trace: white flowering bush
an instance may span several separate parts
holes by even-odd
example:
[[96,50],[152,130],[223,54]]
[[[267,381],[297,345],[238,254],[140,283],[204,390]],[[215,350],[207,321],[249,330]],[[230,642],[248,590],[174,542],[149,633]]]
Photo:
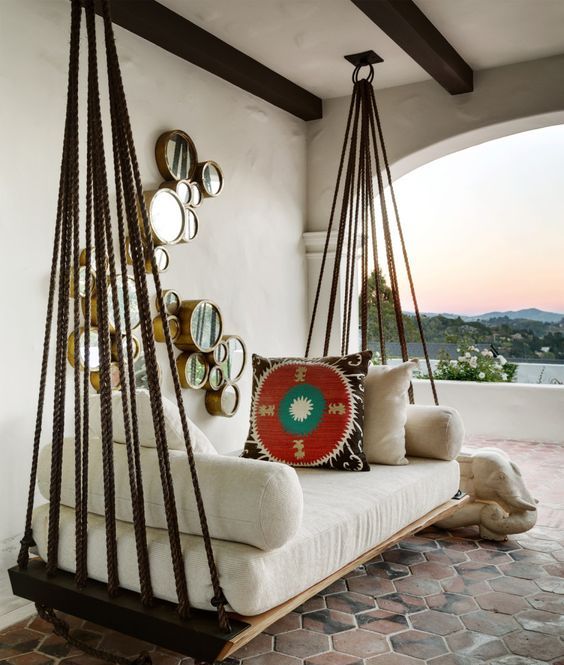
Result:
[[515,375],[517,368],[515,364],[507,362],[503,355],[494,356],[493,352],[488,349],[480,350],[469,342],[463,342],[457,350],[458,358],[452,358],[448,352],[444,351],[440,353],[437,367],[434,372],[434,379],[484,382],[511,382]]

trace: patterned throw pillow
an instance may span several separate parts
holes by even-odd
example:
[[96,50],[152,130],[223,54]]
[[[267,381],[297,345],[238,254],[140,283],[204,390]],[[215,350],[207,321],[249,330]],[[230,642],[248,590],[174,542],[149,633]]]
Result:
[[250,431],[242,457],[281,462],[300,467],[318,467],[354,471],[370,470],[362,448],[364,416],[364,381],[372,353],[366,351],[340,358],[334,357],[315,359],[283,358],[270,359],[253,355],[253,399],[251,408]]

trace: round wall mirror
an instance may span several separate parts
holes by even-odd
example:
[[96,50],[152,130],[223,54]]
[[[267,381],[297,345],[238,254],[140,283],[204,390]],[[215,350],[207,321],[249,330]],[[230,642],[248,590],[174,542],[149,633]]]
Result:
[[183,130],[172,130],[162,134],[157,141],[155,149],[155,153],[157,165],[162,176],[166,180],[180,180],[193,177],[197,164],[197,154],[195,146],[191,138]]
[[170,189],[165,188],[154,191],[145,192],[144,197],[149,216],[149,221],[154,243],[158,245],[174,244],[178,242],[182,239],[184,232],[185,219],[184,206],[176,192]]
[[[112,390],[118,390],[121,386],[121,377],[118,363],[112,362],[110,365],[110,384]],[[90,373],[90,381],[93,388],[98,392],[100,391],[101,380],[100,376],[100,372],[96,371]]]
[[[181,301],[179,295],[175,290],[164,290],[162,295],[165,309],[168,314],[176,315],[179,310]],[[157,310],[159,310],[158,302],[155,301],[155,305]]]
[[223,187],[223,174],[218,164],[212,161],[208,161],[198,165],[197,176],[204,196],[209,197],[215,197],[219,195]]
[[246,362],[246,348],[241,338],[234,335],[224,336],[224,341],[227,347],[228,352],[223,367],[224,372],[226,376],[226,380],[231,383],[239,380],[243,372]]
[[209,369],[204,356],[200,353],[182,353],[176,360],[181,386],[185,388],[199,389],[203,387],[207,381]]
[[206,300],[198,301],[182,301],[179,312],[181,327],[181,333],[175,344],[182,350],[193,350],[208,353],[212,352],[221,339],[222,329],[222,321],[220,312],[215,304]]
[[206,390],[216,391],[220,389],[225,383],[225,377],[223,371],[219,366],[214,365],[209,368],[209,372],[207,380],[204,386]]
[[[89,328],[89,340],[88,347],[89,351],[88,366],[89,370],[98,370],[100,362],[99,345],[98,347],[99,340],[97,328]],[[81,370],[85,369],[86,358],[85,333],[84,328],[80,328],[79,333],[78,356],[79,366]],[[73,368],[75,365],[75,356],[76,342],[74,332],[72,332],[68,338],[67,351],[67,359]]]
[[[125,330],[125,315],[124,308],[125,298],[127,297],[129,303],[129,307],[131,328],[134,329],[140,325],[140,315],[136,292],[135,283],[133,277],[127,275],[126,284],[126,293],[124,290],[121,278],[118,278],[117,291],[121,331]],[[116,325],[113,301],[112,286],[108,284],[107,288],[108,316],[110,331],[115,333]],[[98,320],[96,302],[96,298],[92,298],[92,317],[94,325],[98,325]]]
[[234,385],[227,384],[218,391],[210,391],[206,392],[205,403],[207,411],[212,415],[230,417],[235,414],[239,406],[240,397],[238,387]]
[[[162,343],[166,341],[162,316],[160,314],[153,319],[153,330],[155,341]],[[173,341],[178,337],[180,330],[179,319],[173,315],[168,315],[167,318],[171,338]]]
[[181,180],[176,183],[176,192],[180,199],[184,205],[188,205],[190,202],[192,190],[189,181],[185,180]]
[[216,346],[211,355],[211,361],[218,365],[222,365],[226,360],[228,356],[228,348],[226,343],[222,341]]
[[[159,273],[164,272],[168,269],[170,262],[170,258],[169,254],[165,248],[157,245],[154,249],[154,256],[157,269]],[[150,260],[146,266],[146,272],[151,273],[152,271],[152,265]]]
[[[133,334],[131,338],[132,344],[132,352],[134,361],[139,355],[141,348],[139,341]],[[114,336],[111,342],[111,355],[113,361],[118,361],[118,343],[116,337]],[[122,337],[122,346],[124,361],[127,361],[128,354],[127,341],[127,335],[123,334]]]
[[202,191],[198,183],[193,182],[190,184],[191,190],[191,194],[190,205],[193,207],[197,207],[201,205],[203,196],[202,195]]
[[199,227],[199,223],[198,218],[194,210],[186,206],[185,211],[185,232],[182,241],[184,242],[188,242],[194,239],[198,233]]

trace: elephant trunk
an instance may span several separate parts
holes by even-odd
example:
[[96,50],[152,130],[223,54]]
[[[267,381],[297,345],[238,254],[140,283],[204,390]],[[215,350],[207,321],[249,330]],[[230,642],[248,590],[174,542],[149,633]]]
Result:
[[536,508],[522,510],[508,513],[501,509],[498,505],[492,504],[487,504],[482,509],[480,516],[480,534],[483,538],[495,540],[506,539],[507,535],[525,532],[529,530],[535,525],[537,518],[537,512]]

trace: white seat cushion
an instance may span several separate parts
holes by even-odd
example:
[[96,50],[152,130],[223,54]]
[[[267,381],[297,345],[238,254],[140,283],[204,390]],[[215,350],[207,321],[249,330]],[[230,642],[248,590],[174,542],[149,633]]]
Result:
[[[222,587],[233,610],[244,615],[259,614],[296,595],[340,568],[453,496],[459,485],[459,467],[457,462],[412,458],[409,465],[396,467],[372,466],[369,474],[344,474],[322,469],[303,469],[298,472],[304,495],[304,518],[296,536],[282,547],[266,552],[245,544],[214,540],[213,544]],[[202,537],[183,535],[182,541],[192,606],[211,610],[210,599],[213,595]],[[155,596],[172,601],[176,600],[167,531],[148,528],[152,580]],[[117,529],[120,580],[123,587],[139,591],[139,584],[132,524],[120,522]],[[88,563],[90,577],[106,581],[104,518],[93,514],[90,518]],[[60,529],[59,564],[62,569],[74,571],[74,510],[62,507]],[[40,556],[45,559],[47,547],[48,506],[40,506],[34,513],[33,529]]]
[[[136,398],[137,416],[140,446],[156,448],[156,443],[149,392],[145,389],[136,389]],[[168,448],[172,450],[186,451],[186,447],[178,408],[177,404],[162,395],[162,400],[166,439]],[[121,391],[112,391],[112,438],[115,443],[126,443],[126,438]],[[187,417],[188,429],[192,446],[194,452],[204,454],[217,454],[216,450],[205,434]],[[89,402],[89,432],[92,437],[102,438],[101,418],[100,411],[101,404],[100,395],[90,395]]]

